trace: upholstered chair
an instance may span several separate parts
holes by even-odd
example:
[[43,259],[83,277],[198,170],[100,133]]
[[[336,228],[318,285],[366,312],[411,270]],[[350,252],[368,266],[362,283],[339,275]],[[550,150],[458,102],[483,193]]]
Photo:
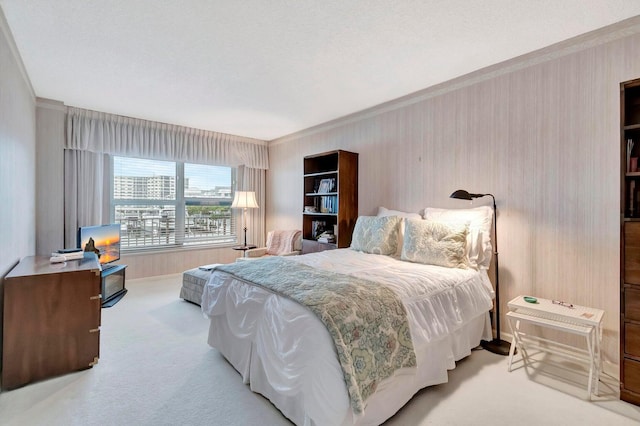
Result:
[[299,230],[274,230],[267,233],[266,246],[248,250],[245,252],[245,256],[235,260],[239,261],[252,260],[267,256],[288,256],[301,254],[302,244],[302,232]]

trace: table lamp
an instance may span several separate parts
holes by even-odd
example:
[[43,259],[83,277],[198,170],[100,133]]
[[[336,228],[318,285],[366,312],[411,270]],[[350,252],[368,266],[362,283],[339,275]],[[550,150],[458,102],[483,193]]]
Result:
[[246,213],[248,208],[257,208],[259,207],[256,200],[254,191],[236,191],[234,197],[231,208],[243,208],[243,221],[244,239],[244,243],[243,247],[247,247],[247,241],[246,236],[247,232],[246,219]]

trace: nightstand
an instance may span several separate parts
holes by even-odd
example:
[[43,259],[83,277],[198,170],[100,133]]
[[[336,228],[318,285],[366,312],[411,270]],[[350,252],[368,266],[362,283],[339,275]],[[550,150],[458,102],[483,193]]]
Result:
[[[531,347],[570,359],[584,361],[589,367],[588,396],[590,400],[592,393],[592,385],[595,380],[595,389],[594,393],[597,397],[601,364],[601,354],[600,350],[603,328],[602,322],[604,314],[603,310],[570,304],[563,302],[537,298],[535,303],[526,302],[524,296],[519,296],[507,303],[510,310],[506,315],[513,334],[508,361],[508,371],[511,371],[514,352],[517,346],[525,365],[528,361],[527,347]],[[530,324],[581,336],[585,339],[587,350],[576,348],[562,343],[523,332],[520,327],[524,324]]]
[[240,257],[244,257],[247,250],[253,249],[257,247],[256,245],[242,245],[238,246],[233,246],[232,248],[233,250],[242,251],[242,256]]

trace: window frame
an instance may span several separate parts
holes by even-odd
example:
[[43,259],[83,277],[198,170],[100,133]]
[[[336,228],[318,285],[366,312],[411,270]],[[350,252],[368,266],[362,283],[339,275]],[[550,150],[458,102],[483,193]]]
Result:
[[[230,227],[229,234],[222,237],[216,236],[209,238],[198,238],[188,239],[186,229],[186,212],[189,205],[220,205],[218,199],[203,197],[185,197],[185,164],[199,164],[190,162],[169,160],[157,160],[146,158],[117,155],[109,155],[109,166],[111,175],[109,181],[109,215],[111,223],[121,223],[122,228],[122,222],[116,219],[116,206],[170,206],[174,207],[174,237],[172,243],[139,245],[134,247],[120,246],[123,253],[132,253],[154,251],[169,251],[231,246],[237,243],[237,219],[231,207],[237,184],[237,167],[214,165],[205,165],[205,166],[229,168],[231,176],[230,198],[228,203],[230,212]],[[115,157],[156,161],[162,161],[173,163],[175,171],[175,199],[114,199],[116,173],[115,168]],[[175,229],[182,229],[181,233],[176,233]]]

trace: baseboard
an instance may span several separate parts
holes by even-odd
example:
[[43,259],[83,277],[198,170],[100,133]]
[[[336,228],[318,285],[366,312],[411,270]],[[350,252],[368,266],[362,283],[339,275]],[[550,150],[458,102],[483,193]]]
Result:
[[102,303],[102,308],[106,308],[111,307],[121,300],[124,297],[128,290],[126,289],[122,289],[122,290],[116,293],[107,300]]

